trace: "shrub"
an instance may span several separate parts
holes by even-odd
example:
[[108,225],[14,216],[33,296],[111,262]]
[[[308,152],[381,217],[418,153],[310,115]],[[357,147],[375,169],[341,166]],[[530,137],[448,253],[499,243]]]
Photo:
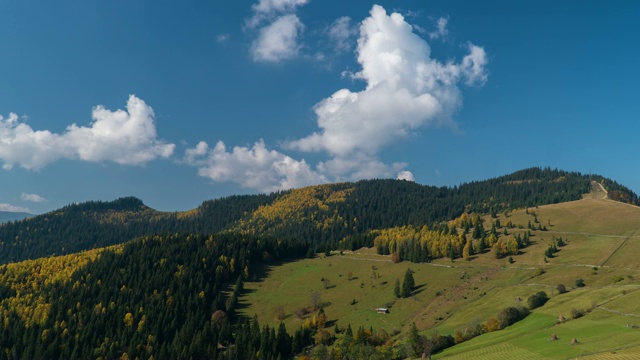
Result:
[[446,349],[455,345],[455,340],[453,336],[449,334],[447,335],[435,335],[433,339],[433,347],[432,352],[436,353],[442,350]]
[[491,317],[485,322],[485,326],[486,332],[491,332],[496,331],[501,329],[501,325],[499,321],[495,317]]
[[577,319],[583,316],[584,316],[585,312],[584,310],[580,309],[573,308],[570,313],[572,319]]
[[581,278],[575,280],[575,286],[578,287],[584,287],[585,285],[584,280]]
[[530,310],[543,306],[548,300],[548,297],[545,291],[540,291],[535,294],[530,296],[527,300],[528,305]]
[[556,289],[558,292],[558,294],[563,294],[567,292],[566,287],[562,284],[558,284],[556,288]]
[[534,277],[537,276],[543,275],[546,271],[545,272],[544,268],[537,268],[534,273]]
[[502,310],[498,315],[497,319],[500,324],[500,328],[504,328],[513,324],[525,318],[529,313],[528,309],[521,306],[516,307],[508,307]]
[[501,310],[498,316],[498,321],[500,324],[500,328],[503,329],[510,325],[512,325],[519,321],[523,319],[529,315],[529,310],[521,306],[516,307],[510,306]]

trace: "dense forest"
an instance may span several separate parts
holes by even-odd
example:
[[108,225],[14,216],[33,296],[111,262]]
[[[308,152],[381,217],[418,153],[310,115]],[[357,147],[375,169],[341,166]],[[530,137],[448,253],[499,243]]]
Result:
[[[231,323],[236,321],[235,311],[244,278],[250,275],[251,263],[288,257],[303,257],[307,250],[306,245],[263,238],[227,235],[172,235],[145,237],[132,241],[121,247],[102,251],[87,261],[81,261],[82,266],[73,265],[70,257],[66,266],[77,269],[67,281],[56,281],[45,284],[31,284],[45,268],[59,266],[54,260],[37,262],[26,268],[6,265],[0,267],[0,278],[4,286],[4,295],[0,304],[4,321],[0,322],[0,358],[9,359],[62,358],[66,359],[113,358],[215,358],[234,340]],[[6,298],[14,296],[21,291],[23,304],[37,297],[28,306],[22,307]],[[291,346],[280,351],[281,357],[289,356]],[[281,336],[280,341],[292,342],[291,335]]]
[[611,180],[595,175],[591,176],[547,168],[530,168],[506,176],[449,187],[433,187],[400,180],[364,180],[354,183],[343,183],[315,186],[270,194],[233,196],[207,201],[194,210],[182,213],[162,213],[149,208],[136,198],[123,198],[110,202],[97,201],[70,205],[49,213],[18,221],[10,222],[0,226],[0,264],[48,256],[66,254],[123,243],[135,237],[166,233],[212,234],[225,231],[305,241],[318,252],[327,247],[335,248],[348,237],[354,246],[361,245],[370,230],[411,225],[417,227],[453,219],[465,213],[493,213],[511,209],[576,200],[589,191],[591,180],[597,180],[609,191],[612,199],[638,205],[638,196],[627,188]]

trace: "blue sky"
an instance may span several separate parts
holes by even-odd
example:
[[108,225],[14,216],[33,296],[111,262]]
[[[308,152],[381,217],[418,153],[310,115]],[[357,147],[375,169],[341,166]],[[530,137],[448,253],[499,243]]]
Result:
[[640,130],[639,115],[640,2],[632,1],[601,2],[591,1],[395,1],[271,0],[229,2],[197,1],[0,1],[2,18],[0,69],[0,210],[26,210],[37,214],[75,202],[112,199],[133,194],[160,211],[191,210],[205,200],[233,194],[256,193],[320,183],[377,177],[411,179],[422,184],[446,186],[498,176],[534,165],[606,175],[640,193],[636,138]]

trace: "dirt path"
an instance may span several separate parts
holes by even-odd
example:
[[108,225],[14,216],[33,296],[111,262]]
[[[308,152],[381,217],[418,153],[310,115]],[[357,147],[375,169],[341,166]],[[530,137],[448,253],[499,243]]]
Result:
[[592,185],[597,185],[605,195],[604,196],[602,199],[607,199],[608,197],[608,193],[604,187],[603,186],[603,185],[595,181],[592,181]]
[[637,317],[640,318],[640,315],[635,314],[625,313],[615,310],[610,309],[603,307],[599,306],[595,308],[597,309],[625,316],[633,317]]

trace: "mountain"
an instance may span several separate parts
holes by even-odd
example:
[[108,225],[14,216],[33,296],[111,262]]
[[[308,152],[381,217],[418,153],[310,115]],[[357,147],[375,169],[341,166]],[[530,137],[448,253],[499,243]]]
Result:
[[334,248],[340,242],[347,242],[352,249],[371,243],[366,235],[370,230],[409,225],[417,227],[453,219],[464,213],[495,213],[511,209],[577,200],[589,191],[591,180],[597,180],[621,201],[638,204],[638,197],[632,191],[610,179],[595,175],[590,176],[548,168],[531,168],[496,178],[463,184],[453,187],[434,187],[401,180],[364,180],[353,183],[343,183],[313,186],[268,194],[235,196],[206,201],[197,208],[187,212],[175,213],[160,212],[147,207],[140,199],[129,197],[109,202],[94,201],[80,204],[72,204],[52,212],[0,226],[0,264],[48,256],[67,254],[122,243],[140,236],[168,233],[187,233],[208,234],[222,232],[238,232],[306,242],[310,248],[320,251],[327,247]]
[[33,217],[34,215],[29,213],[23,212],[18,212],[0,211],[0,224],[12,221],[24,220],[22,219]]
[[[204,202],[196,209],[178,213],[157,212],[134,197],[70,205],[43,215],[0,226],[0,321],[0,359],[37,358],[191,358],[284,359],[307,351],[314,358],[325,358],[331,350],[336,358],[402,358],[445,349],[481,342],[492,349],[488,357],[518,358],[523,352],[541,351],[545,357],[572,357],[597,351],[618,349],[620,341],[638,348],[637,333],[619,317],[638,312],[635,253],[639,247],[635,235],[640,217],[635,193],[607,178],[549,169],[532,168],[497,178],[449,187],[432,187],[399,180],[372,180],[315,186],[263,195],[233,196]],[[604,318],[611,335],[601,344],[567,346],[573,335],[586,342],[595,337],[592,327]],[[539,309],[524,309],[517,299],[525,299],[541,291],[551,292],[551,299]],[[392,284],[402,276],[416,278],[408,298],[395,298]],[[553,337],[545,332],[551,328],[564,340],[544,347],[532,342],[518,343],[523,333],[534,335],[537,340]],[[553,327],[559,314],[574,314],[568,327]],[[515,345],[508,348],[498,346],[502,333],[512,337]],[[393,317],[372,311],[381,306],[392,309]],[[567,295],[552,293],[566,284]],[[595,317],[588,313],[606,303]],[[314,251],[324,251],[325,256],[314,256]]]

